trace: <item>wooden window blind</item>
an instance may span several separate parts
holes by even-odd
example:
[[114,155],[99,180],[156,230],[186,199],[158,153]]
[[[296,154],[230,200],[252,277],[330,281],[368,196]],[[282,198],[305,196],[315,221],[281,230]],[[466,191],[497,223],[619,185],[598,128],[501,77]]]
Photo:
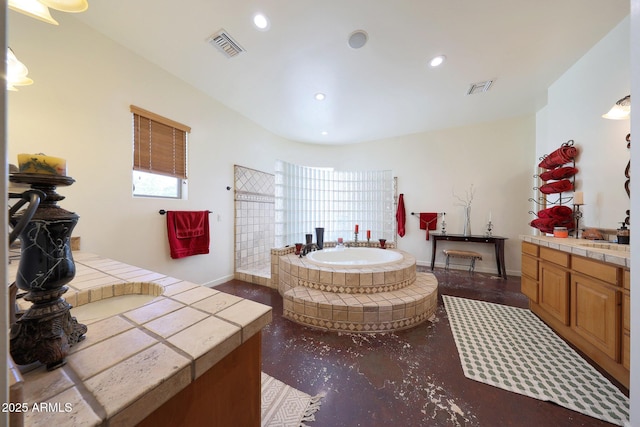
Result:
[[130,107],[133,117],[134,153],[133,169],[136,170],[180,178],[187,179],[187,136],[191,129],[187,126],[132,105]]

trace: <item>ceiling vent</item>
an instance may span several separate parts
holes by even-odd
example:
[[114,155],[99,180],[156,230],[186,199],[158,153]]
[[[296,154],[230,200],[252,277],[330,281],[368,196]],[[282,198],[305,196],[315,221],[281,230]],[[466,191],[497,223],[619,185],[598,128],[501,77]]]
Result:
[[246,51],[223,29],[209,37],[208,42],[212,45],[219,49],[225,55],[230,58],[236,56],[241,53]]
[[469,95],[486,92],[489,90],[493,83],[493,80],[489,80],[485,81],[471,84],[466,94]]

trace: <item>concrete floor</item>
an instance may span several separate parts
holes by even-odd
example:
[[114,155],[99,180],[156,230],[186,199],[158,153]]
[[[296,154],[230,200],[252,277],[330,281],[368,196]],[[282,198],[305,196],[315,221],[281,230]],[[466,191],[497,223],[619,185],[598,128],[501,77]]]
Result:
[[[272,376],[311,395],[325,394],[322,405],[310,427],[400,426],[404,427],[423,426],[606,426],[610,424],[555,405],[513,393],[468,379],[464,376],[445,310],[440,296],[435,318],[411,329],[387,334],[341,334],[321,331],[296,324],[282,317],[282,300],[276,290],[236,280],[219,285],[216,289],[273,306],[273,322],[263,329],[263,371]],[[435,270],[439,283],[439,293],[526,308],[527,300],[520,292],[520,277],[510,277],[506,280],[488,274],[478,273],[471,275],[465,270]],[[628,391],[614,382],[627,396]],[[423,267],[418,267],[418,271],[429,271]]]

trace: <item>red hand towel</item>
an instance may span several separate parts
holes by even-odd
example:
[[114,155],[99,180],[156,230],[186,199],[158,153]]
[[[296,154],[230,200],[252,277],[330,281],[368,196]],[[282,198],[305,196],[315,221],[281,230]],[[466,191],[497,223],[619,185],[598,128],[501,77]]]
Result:
[[400,237],[403,237],[405,234],[406,210],[405,212],[404,199],[403,194],[400,194],[399,197],[397,210],[396,214],[397,226],[397,232]]
[[170,249],[171,258],[175,259],[200,254],[208,254],[210,241],[208,211],[167,211],[167,232]]
[[429,230],[435,230],[437,226],[437,213],[419,213],[420,223],[420,229],[426,230],[426,239],[429,240]]

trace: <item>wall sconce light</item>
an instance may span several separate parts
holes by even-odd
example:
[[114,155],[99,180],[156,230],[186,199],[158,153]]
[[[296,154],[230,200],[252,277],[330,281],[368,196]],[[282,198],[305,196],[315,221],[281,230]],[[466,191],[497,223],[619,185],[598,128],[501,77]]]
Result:
[[65,12],[74,13],[82,12],[88,9],[88,0],[9,0],[8,5],[10,9],[24,14],[31,17],[54,25],[58,25],[57,21],[50,16],[49,8]]
[[18,60],[11,48],[7,48],[7,55],[6,59],[7,69],[7,74],[6,78],[7,90],[16,91],[16,86],[24,86],[33,84],[33,80],[27,77],[28,71],[27,67],[22,62]]
[[629,119],[630,115],[630,108],[631,106],[630,95],[628,95],[618,101],[608,112],[602,116],[603,118],[612,119],[616,120]]

